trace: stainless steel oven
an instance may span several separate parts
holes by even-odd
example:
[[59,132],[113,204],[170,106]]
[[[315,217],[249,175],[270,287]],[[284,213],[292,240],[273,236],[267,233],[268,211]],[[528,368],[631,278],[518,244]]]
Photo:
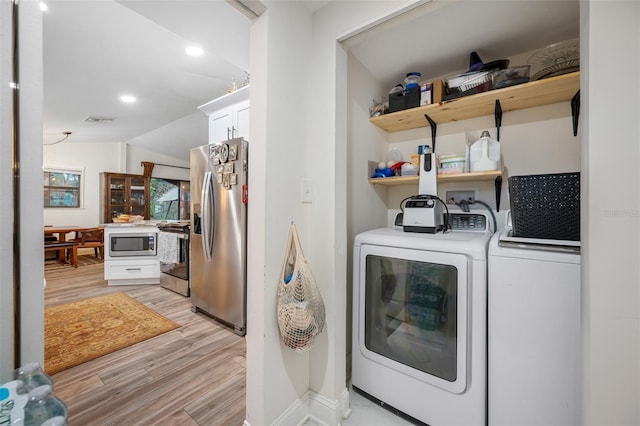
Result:
[[158,232],[131,232],[128,230],[124,232],[120,232],[113,230],[108,235],[108,249],[107,256],[112,258],[129,257],[157,257],[157,246]]
[[161,286],[187,297],[190,296],[189,273],[190,241],[190,228],[189,224],[179,223],[169,223],[167,224],[157,225],[160,230],[159,239],[159,253],[161,274],[160,281]]

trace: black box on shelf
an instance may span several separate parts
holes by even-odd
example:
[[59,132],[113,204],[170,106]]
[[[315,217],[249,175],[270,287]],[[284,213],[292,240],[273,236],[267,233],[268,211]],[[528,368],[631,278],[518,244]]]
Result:
[[405,92],[401,91],[397,93],[389,94],[389,107],[388,112],[390,113],[402,110],[404,109],[404,93]]
[[513,176],[508,179],[509,187],[511,213],[513,224],[513,237],[579,241],[580,237],[580,172],[537,175]]
[[396,93],[390,94],[389,97],[389,108],[388,112],[390,113],[420,106],[420,86],[416,86],[416,87]]
[[420,98],[421,94],[420,91],[420,87],[421,86],[417,85],[410,89],[404,91],[404,109],[414,108],[420,106]]

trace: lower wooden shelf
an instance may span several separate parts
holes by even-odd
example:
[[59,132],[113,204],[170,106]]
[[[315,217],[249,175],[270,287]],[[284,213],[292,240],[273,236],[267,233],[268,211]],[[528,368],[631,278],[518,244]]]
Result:
[[[497,171],[475,172],[452,174],[444,174],[438,175],[438,182],[446,183],[451,182],[458,182],[481,181],[495,180],[495,178],[502,175],[502,170]],[[368,178],[369,183],[389,186],[406,185],[418,184],[419,178],[418,176],[393,176],[395,177],[377,178]]]

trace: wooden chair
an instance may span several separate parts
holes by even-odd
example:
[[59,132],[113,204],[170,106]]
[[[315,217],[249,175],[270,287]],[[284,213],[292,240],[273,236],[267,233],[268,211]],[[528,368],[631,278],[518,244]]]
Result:
[[76,238],[72,240],[78,244],[77,247],[80,248],[94,248],[94,253],[97,258],[104,260],[104,229],[97,227],[83,230],[76,233]]

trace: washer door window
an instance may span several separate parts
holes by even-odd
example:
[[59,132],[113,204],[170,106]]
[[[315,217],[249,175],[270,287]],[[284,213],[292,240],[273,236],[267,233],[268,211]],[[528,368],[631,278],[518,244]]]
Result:
[[467,305],[467,258],[460,254],[447,254],[404,249],[363,246],[361,259],[360,290],[360,320],[359,335],[360,349],[366,357],[426,382],[455,393],[461,393],[466,389]]

